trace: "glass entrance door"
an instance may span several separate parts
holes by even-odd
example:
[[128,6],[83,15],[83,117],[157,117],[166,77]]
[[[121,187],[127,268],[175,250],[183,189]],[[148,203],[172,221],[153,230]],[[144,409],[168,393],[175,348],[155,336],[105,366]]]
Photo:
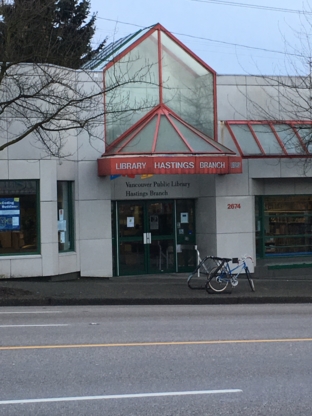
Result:
[[117,249],[118,274],[123,275],[175,272],[175,234],[174,201],[164,201],[160,202],[152,201],[130,201],[128,202],[117,202],[117,237],[118,235]]
[[167,201],[163,202],[147,202],[147,231],[151,236],[151,241],[147,248],[148,252],[148,273],[159,273],[175,271],[175,253],[174,246],[175,248],[174,223],[174,205],[173,201]]
[[141,274],[145,272],[145,249],[143,241],[144,223],[144,204],[139,202],[130,202],[128,203],[118,203],[117,206],[117,253],[117,262],[119,262],[119,275],[134,274]]

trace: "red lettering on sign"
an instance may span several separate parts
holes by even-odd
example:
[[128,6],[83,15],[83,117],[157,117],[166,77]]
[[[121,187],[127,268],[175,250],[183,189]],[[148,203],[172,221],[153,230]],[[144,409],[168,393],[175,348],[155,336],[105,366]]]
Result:
[[241,208],[241,204],[228,204],[227,207],[227,209],[239,209]]

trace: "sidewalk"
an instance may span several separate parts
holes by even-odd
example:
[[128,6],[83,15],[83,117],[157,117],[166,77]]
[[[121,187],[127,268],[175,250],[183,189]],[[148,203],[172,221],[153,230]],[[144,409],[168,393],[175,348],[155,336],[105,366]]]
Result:
[[233,288],[229,291],[219,294],[209,294],[204,290],[190,290],[186,282],[187,274],[168,274],[164,275],[132,276],[105,278],[84,277],[73,280],[63,280],[56,278],[9,279],[0,281],[0,306],[28,306],[69,305],[122,305],[183,304],[215,304],[260,303],[312,303],[312,278],[308,280],[289,279],[254,279],[256,292],[252,293],[246,279],[241,278],[237,287]]

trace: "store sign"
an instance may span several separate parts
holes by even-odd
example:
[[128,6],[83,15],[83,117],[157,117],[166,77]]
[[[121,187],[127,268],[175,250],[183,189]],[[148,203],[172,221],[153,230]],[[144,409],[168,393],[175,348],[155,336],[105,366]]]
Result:
[[[194,181],[183,181],[174,179],[164,180],[156,180],[154,176],[153,178],[138,181],[134,179],[119,181],[118,185],[115,189],[115,197],[124,199],[131,198],[156,198],[160,197],[164,198],[176,197],[182,193],[185,196],[190,197],[194,197],[194,191],[197,196],[197,189],[195,192]],[[150,227],[155,226],[158,221],[158,218],[151,217]],[[188,219],[185,215],[184,221],[188,221]]]
[[117,175],[131,175],[154,174],[217,174],[242,173],[242,159],[237,156],[202,156],[193,155],[189,156],[133,156],[129,157],[125,156],[104,156],[98,160],[98,176]]
[[20,203],[19,198],[0,198],[0,231],[16,230],[20,230]]

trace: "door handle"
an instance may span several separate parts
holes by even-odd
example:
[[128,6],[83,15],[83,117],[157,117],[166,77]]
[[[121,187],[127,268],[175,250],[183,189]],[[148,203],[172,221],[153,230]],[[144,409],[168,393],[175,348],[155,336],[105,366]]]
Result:
[[151,244],[151,233],[146,233],[147,235],[147,244]]
[[143,233],[143,243],[146,244],[151,244],[151,233]]

